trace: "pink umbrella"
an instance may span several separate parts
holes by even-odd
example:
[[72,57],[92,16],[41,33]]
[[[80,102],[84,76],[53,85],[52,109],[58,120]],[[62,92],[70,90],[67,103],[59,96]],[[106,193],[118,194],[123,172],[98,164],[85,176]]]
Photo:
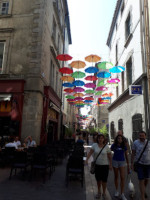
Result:
[[110,83],[111,84],[120,82],[120,79],[116,78],[112,79],[114,78],[110,79],[109,80],[108,78],[107,83]]
[[73,100],[77,101],[79,100],[83,100],[85,99],[81,97],[77,97]]
[[102,87],[98,87],[97,86],[96,91],[104,91],[108,89],[107,87],[101,86]]
[[95,88],[97,86],[93,83],[86,83],[84,86],[84,87],[89,88]]
[[76,87],[72,90],[75,92],[84,92],[86,90],[81,87]]

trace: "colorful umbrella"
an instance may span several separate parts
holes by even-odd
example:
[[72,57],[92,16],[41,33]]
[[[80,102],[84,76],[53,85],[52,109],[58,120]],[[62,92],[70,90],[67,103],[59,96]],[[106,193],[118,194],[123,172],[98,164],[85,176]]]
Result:
[[76,98],[74,100],[76,101],[85,100],[81,97],[75,97],[77,98],[73,97]]
[[97,77],[102,78],[108,78],[112,75],[108,72],[104,71],[100,72],[97,74]]
[[72,61],[74,62],[70,63],[70,66],[73,68],[78,68],[76,69],[84,68],[86,65],[86,63],[82,61],[78,60],[76,61]]
[[84,104],[84,101],[79,100],[81,101],[77,101],[74,103],[79,104]]
[[126,70],[125,69],[125,68],[121,66],[115,66],[112,68],[108,70],[112,73],[119,73]]
[[73,73],[72,76],[74,78],[81,78],[85,77],[85,73],[80,71],[77,71]]
[[56,59],[60,60],[61,61],[67,61],[72,59],[72,57],[70,55],[66,54],[61,54],[57,55]]
[[63,83],[62,86],[67,87],[73,87],[75,86],[71,83],[67,82],[68,83]]
[[59,69],[59,73],[60,72],[64,74],[69,74],[73,73],[73,70],[67,67],[63,67]]
[[81,87],[76,87],[72,90],[75,92],[84,92],[85,90]]
[[96,91],[92,90],[86,90],[83,92],[88,93],[94,93]]
[[75,100],[73,99],[67,99],[68,102],[75,102]]
[[98,63],[97,66],[98,68],[105,69],[109,69],[113,67],[113,64],[110,62],[109,62],[103,61],[105,62]]
[[80,80],[75,80],[77,81],[74,81],[71,83],[75,86],[84,86],[86,84],[84,82]]
[[72,93],[73,91],[74,90],[70,88],[67,88],[63,90],[68,93]]
[[74,96],[77,97],[83,97],[85,95],[82,93],[75,93]]
[[107,90],[107,87],[101,86],[102,87],[98,87],[97,86],[96,91],[103,91]]
[[61,79],[63,81],[71,82],[75,79],[73,77],[69,76],[62,76]]
[[101,96],[104,97],[109,97],[113,96],[113,93],[105,93]]
[[91,54],[91,55],[85,57],[85,60],[89,62],[96,62],[100,61],[101,57],[100,57],[96,55]]
[[85,80],[94,81],[98,79],[96,76],[89,76],[85,77]]
[[108,79],[107,82],[108,83],[110,83],[111,84],[120,82],[120,79],[116,78],[115,79],[111,78],[112,79]]
[[97,85],[99,87],[104,85],[105,84],[105,80],[103,79],[99,81]]
[[102,98],[102,100],[110,100],[112,98],[110,97],[106,97]]
[[90,100],[86,100],[83,102],[88,103],[92,103],[94,101]]
[[85,72],[88,73],[97,73],[99,71],[98,68],[94,67],[89,67],[85,69]]
[[84,87],[89,88],[95,88],[97,86],[93,83],[86,83],[84,86]]
[[94,100],[94,98],[92,97],[86,97],[83,99],[88,100]]
[[71,99],[75,99],[75,97],[71,95],[67,95],[65,98]]

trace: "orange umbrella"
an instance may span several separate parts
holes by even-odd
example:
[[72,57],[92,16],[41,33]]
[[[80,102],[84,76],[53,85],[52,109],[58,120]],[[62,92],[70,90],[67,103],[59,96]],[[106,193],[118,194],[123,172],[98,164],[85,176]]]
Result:
[[106,93],[101,96],[103,97],[109,97],[113,96],[113,93]]
[[85,95],[82,93],[76,93],[72,96],[79,97],[83,97]]
[[71,82],[75,79],[73,77],[69,76],[62,76],[61,79],[63,81]]
[[86,61],[91,62],[97,62],[101,60],[101,57],[100,57],[96,55],[90,54],[92,55],[90,55],[86,57],[85,58]]
[[73,68],[78,68],[76,69],[84,68],[86,66],[85,62],[78,60],[76,61],[74,61],[69,65]]
[[75,104],[79,104],[83,103],[84,105],[84,101],[76,101]]

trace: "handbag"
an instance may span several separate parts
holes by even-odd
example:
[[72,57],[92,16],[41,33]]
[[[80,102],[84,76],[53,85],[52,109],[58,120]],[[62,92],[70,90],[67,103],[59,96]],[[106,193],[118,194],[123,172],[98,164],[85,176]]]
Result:
[[98,157],[106,145],[107,144],[105,144],[98,154],[95,160],[91,162],[90,172],[91,174],[95,174],[95,169],[96,161]]
[[137,172],[138,168],[139,162],[147,146],[148,142],[148,139],[147,141],[143,149],[143,150],[140,155],[137,161],[135,161],[133,165],[134,167],[134,171]]

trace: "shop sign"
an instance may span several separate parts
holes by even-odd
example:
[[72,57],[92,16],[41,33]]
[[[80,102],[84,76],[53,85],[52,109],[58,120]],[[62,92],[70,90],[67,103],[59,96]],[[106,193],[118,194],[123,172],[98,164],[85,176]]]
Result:
[[140,85],[130,85],[129,88],[129,95],[142,95],[142,86]]

